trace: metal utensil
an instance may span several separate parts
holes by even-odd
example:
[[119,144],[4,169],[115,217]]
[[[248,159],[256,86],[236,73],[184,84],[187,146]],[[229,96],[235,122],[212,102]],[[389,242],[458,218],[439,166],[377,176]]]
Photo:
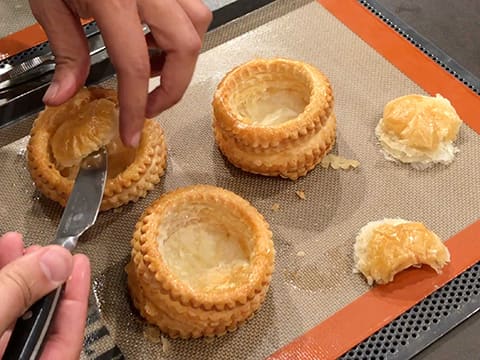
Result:
[[[8,88],[25,83],[42,75],[49,73],[55,69],[55,58],[52,53],[48,53],[27,60],[17,65],[3,64],[0,69],[0,89]],[[91,57],[106,50],[106,48],[100,33],[91,35],[87,38],[90,50],[89,55]]]
[[[7,82],[9,83],[3,85],[2,88],[15,85],[29,80],[33,77],[43,73],[49,72],[55,68],[55,58],[52,53],[48,53],[27,60],[17,65],[3,64],[0,68],[0,83]],[[102,51],[107,50],[100,32],[87,36],[90,51],[89,54],[91,57]],[[142,25],[143,34],[148,34],[150,30],[147,25]]]
[[17,78],[40,65],[50,63],[54,63],[55,58],[54,58],[53,54],[44,54],[46,55],[41,55],[30,59],[23,62],[15,66],[10,65],[10,69],[1,74],[0,75],[0,81],[13,80]]
[[[56,236],[52,243],[63,246],[71,251],[75,248],[80,236],[95,223],[103,196],[107,172],[107,150],[103,148],[86,157],[82,162],[71,193],[62,216]],[[4,360],[23,359],[36,359],[40,353],[41,347],[62,291],[62,286],[55,290],[38,301],[29,309],[23,317],[18,319],[3,357]]]

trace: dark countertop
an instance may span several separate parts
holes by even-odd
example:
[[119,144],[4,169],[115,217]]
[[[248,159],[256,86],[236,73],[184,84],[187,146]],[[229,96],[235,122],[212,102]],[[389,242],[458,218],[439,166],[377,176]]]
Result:
[[478,78],[480,78],[480,44],[479,40],[480,26],[480,1],[475,0],[379,0],[378,1],[426,38],[432,42],[466,69]]

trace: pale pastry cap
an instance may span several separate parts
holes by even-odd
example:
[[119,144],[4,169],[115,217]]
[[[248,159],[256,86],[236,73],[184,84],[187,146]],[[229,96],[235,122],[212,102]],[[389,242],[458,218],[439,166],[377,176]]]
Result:
[[462,121],[449,101],[438,94],[434,97],[412,94],[397,98],[387,103],[384,109],[383,117],[379,122],[375,130],[377,136],[388,160],[398,160],[405,163],[409,163],[420,169],[427,167],[435,163],[449,164],[453,161],[455,154],[458,150],[453,144],[457,137]]
[[360,229],[354,245],[354,272],[361,272],[366,278],[370,286],[374,283],[383,284],[393,281],[395,275],[401,271],[413,266],[427,265],[431,267],[438,273],[450,260],[450,253],[438,236],[419,222],[414,222],[401,219],[382,219],[384,220],[370,222]]

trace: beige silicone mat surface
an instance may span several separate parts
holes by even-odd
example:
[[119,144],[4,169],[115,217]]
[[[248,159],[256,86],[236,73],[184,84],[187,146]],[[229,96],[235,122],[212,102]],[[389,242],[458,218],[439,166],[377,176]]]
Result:
[[[445,240],[479,218],[480,204],[474,200],[480,197],[478,157],[480,150],[480,136],[464,125],[461,129],[458,144],[460,151],[454,163],[447,167],[440,166],[422,172],[384,160],[375,139],[374,129],[386,102],[401,95],[424,92],[337,20],[320,5],[314,2],[278,1],[264,9],[217,30],[208,37],[205,52],[201,55],[190,87],[181,102],[158,118],[164,128],[169,151],[167,172],[162,181],[145,199],[117,210],[101,214],[95,226],[83,238],[77,250],[90,255],[93,268],[93,291],[103,319],[114,340],[128,359],[261,359],[288,343],[370,289],[362,277],[352,273],[352,248],[357,231],[369,221],[390,217],[399,217],[423,222]],[[143,324],[130,307],[123,268],[128,260],[133,228],[142,211],[161,194],[179,187],[199,183],[213,184],[231,190],[252,202],[266,218],[272,227],[277,254],[276,269],[267,299],[257,315],[237,331],[215,340],[171,340],[167,349],[146,339]],[[361,162],[357,169],[348,171],[318,168],[296,182],[246,174],[228,164],[215,146],[211,128],[211,99],[216,86],[224,74],[233,67],[252,58],[276,56],[292,58],[313,63],[328,76],[333,86],[338,126],[337,143],[332,152]],[[0,132],[0,231],[15,230],[23,232],[28,242],[47,243],[54,235],[62,209],[36,192],[26,169],[25,150],[29,121]],[[304,201],[295,194],[302,189],[307,197]],[[280,204],[279,211],[272,211],[272,204]],[[114,79],[105,85],[116,85]]]
[[0,38],[10,35],[10,34],[21,30],[28,26],[33,25],[36,21],[31,12],[28,0],[0,0],[0,18],[2,19],[0,22]]

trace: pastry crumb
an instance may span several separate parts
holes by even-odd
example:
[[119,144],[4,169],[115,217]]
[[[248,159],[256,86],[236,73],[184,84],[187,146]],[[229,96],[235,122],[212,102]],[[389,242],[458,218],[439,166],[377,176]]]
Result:
[[149,341],[155,344],[157,344],[161,343],[162,347],[162,351],[167,354],[171,348],[171,344],[167,337],[161,334],[161,330],[157,327],[148,325],[144,327],[144,329],[143,333],[145,338]]
[[305,200],[306,198],[306,196],[304,190],[299,190],[295,191],[296,194],[300,199]]
[[300,257],[303,257],[307,254],[303,251],[298,251],[296,255]]
[[275,212],[279,210],[280,209],[280,205],[279,203],[275,203],[271,206],[271,210]]
[[145,326],[143,333],[144,337],[149,341],[155,344],[157,344],[161,342],[161,338],[163,338],[160,332],[159,328],[158,328],[154,326]]
[[350,168],[357,168],[360,164],[360,162],[356,160],[351,159],[347,159],[343,157],[333,154],[329,154],[324,157],[320,163],[320,165],[324,168],[332,167],[334,170],[341,169],[346,170]]
[[113,211],[113,213],[120,213],[124,210],[120,207],[116,208],[114,208]]
[[162,349],[164,353],[168,353],[169,352],[171,348],[171,344],[169,340],[165,337],[162,335],[161,337]]
[[211,343],[214,342],[215,338],[216,337],[210,336],[208,337],[207,337],[203,340],[207,343]]

